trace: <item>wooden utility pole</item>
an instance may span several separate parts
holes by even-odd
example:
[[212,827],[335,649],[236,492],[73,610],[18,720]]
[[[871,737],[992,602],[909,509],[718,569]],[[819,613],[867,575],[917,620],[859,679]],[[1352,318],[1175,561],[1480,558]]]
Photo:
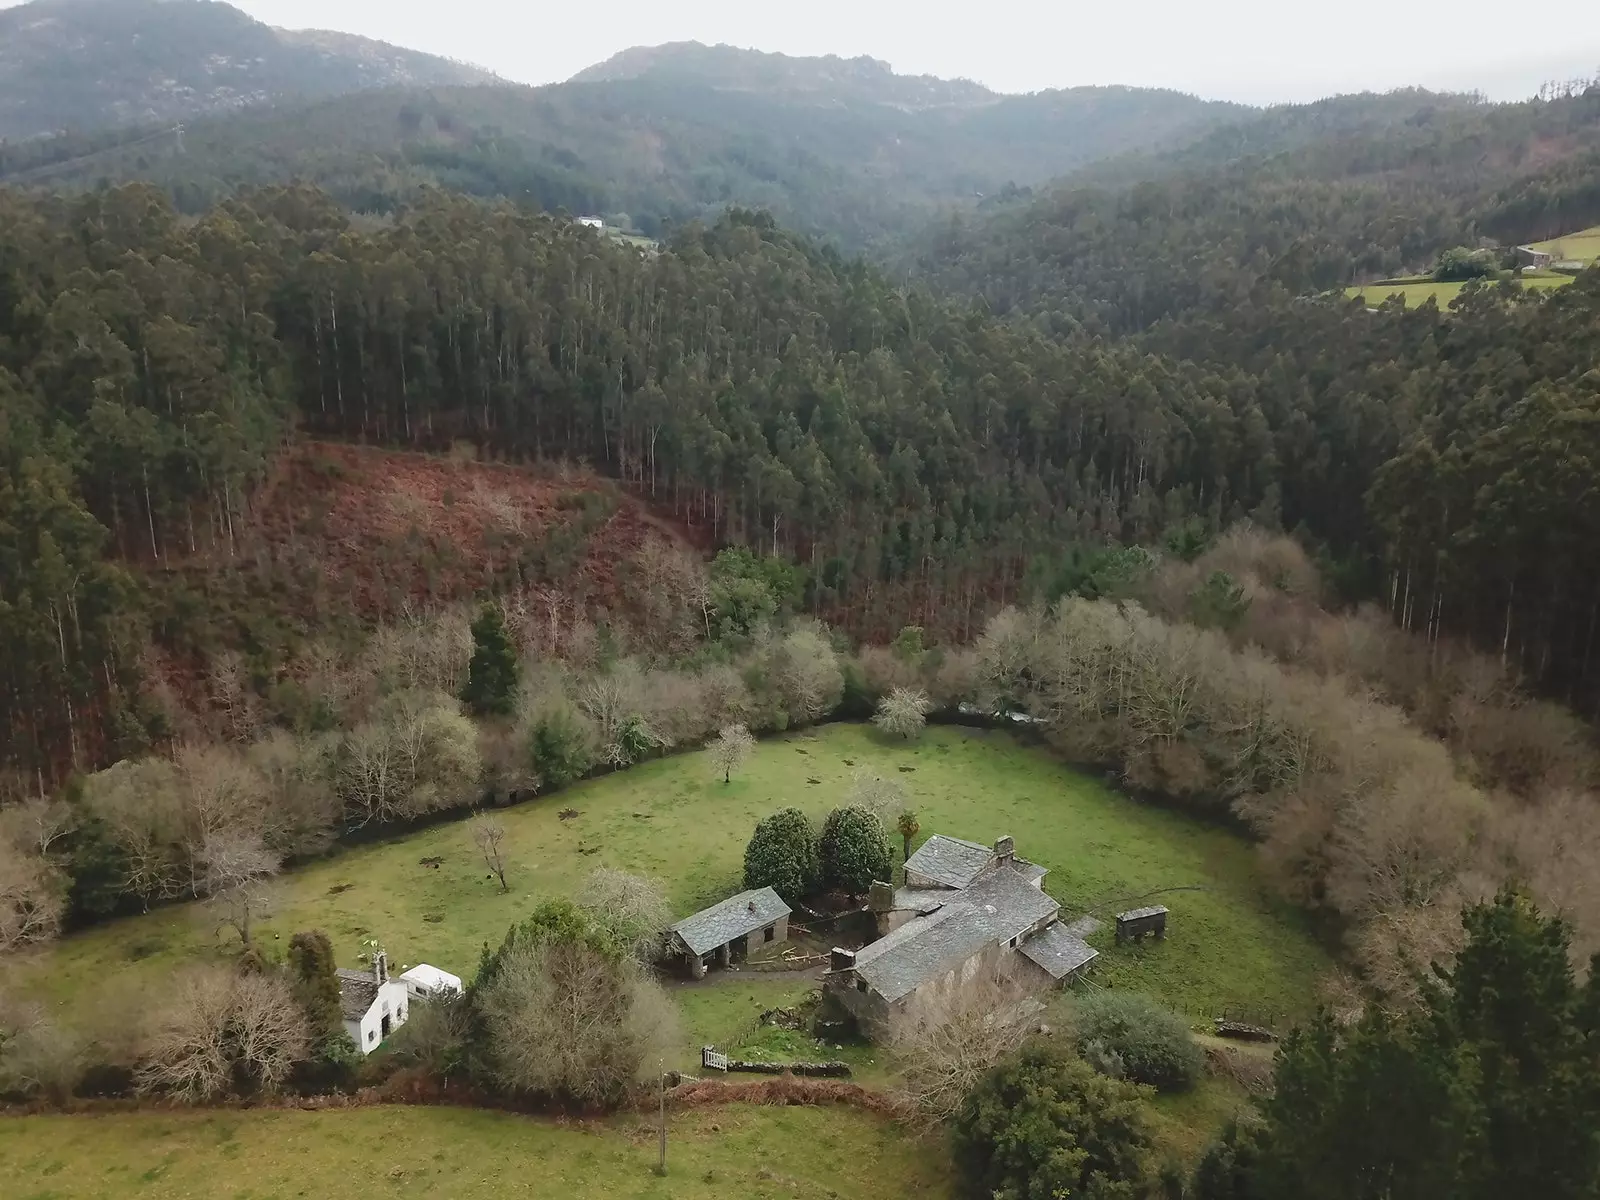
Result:
[[660,1097],[659,1157],[656,1173],[660,1176],[664,1176],[666,1172],[667,1138],[666,1107],[666,1074],[662,1061],[659,1073]]

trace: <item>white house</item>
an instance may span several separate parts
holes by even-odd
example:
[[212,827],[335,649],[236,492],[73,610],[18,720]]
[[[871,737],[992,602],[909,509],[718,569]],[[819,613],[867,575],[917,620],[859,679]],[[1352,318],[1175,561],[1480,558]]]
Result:
[[389,977],[386,955],[381,951],[374,954],[372,969],[366,972],[346,969],[337,969],[344,1029],[364,1055],[370,1053],[407,1019],[410,999],[407,984]]
[[451,993],[462,995],[464,990],[461,978],[428,964],[419,964],[405,971],[399,976],[412,1000],[425,1000]]
[[599,230],[603,230],[605,226],[603,218],[596,216],[579,216],[579,223],[585,226]]

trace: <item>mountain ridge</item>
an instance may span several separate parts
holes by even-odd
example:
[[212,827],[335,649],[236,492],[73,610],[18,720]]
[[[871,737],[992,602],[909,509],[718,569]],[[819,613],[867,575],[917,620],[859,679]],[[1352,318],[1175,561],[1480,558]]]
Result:
[[285,98],[325,97],[384,86],[430,86],[491,83],[497,78],[485,69],[365,38],[322,30],[289,31],[273,28],[218,0],[34,0],[0,12],[0,138],[15,139],[184,119],[269,104]]

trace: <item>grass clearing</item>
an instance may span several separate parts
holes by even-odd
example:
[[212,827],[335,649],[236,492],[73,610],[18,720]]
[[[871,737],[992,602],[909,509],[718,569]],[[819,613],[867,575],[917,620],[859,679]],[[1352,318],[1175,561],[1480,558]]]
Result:
[[[758,818],[791,803],[820,818],[846,793],[856,769],[869,768],[905,784],[920,815],[923,837],[938,831],[987,843],[1003,832],[1016,836],[1018,853],[1052,869],[1045,886],[1071,913],[1102,905],[1111,910],[1157,889],[1196,884],[1206,889],[1162,897],[1173,911],[1167,940],[1116,948],[1108,927],[1090,939],[1103,951],[1093,977],[1102,985],[1145,990],[1194,1019],[1228,1011],[1287,1021],[1306,1014],[1328,960],[1298,913],[1272,896],[1250,844],[1226,830],[1132,800],[1005,734],[938,727],[913,744],[886,743],[870,727],[840,724],[762,742],[741,778],[724,786],[702,752],[655,761],[499,812],[507,833],[509,894],[501,894],[476,853],[466,821],[443,824],[382,843],[353,847],[287,874],[257,937],[271,954],[283,948],[294,931],[319,927],[331,935],[340,963],[353,966],[363,937],[380,937],[394,965],[428,961],[470,979],[482,950],[541,899],[574,894],[589,870],[604,863],[661,879],[680,913],[718,898],[739,887],[744,844]],[[171,906],[74,935],[18,966],[22,986],[71,1014],[112,995],[124,1016],[139,994],[186,961],[233,952],[202,905]],[[746,972],[735,982],[679,991],[688,1035],[722,1043],[797,981]]]
[[630,1115],[602,1122],[556,1122],[494,1112],[442,1108],[384,1107],[323,1111],[240,1111],[20,1117],[0,1121],[0,1194],[12,1200],[58,1200],[110,1196],[166,1200],[197,1197],[257,1200],[342,1196],[353,1187],[376,1197],[556,1198],[566,1200],[750,1198],[946,1197],[948,1168],[938,1148],[912,1142],[891,1124],[851,1109],[735,1105],[691,1110],[671,1116],[667,1177],[655,1177],[656,1129],[649,1115]]
[[1565,235],[1546,241],[1533,244],[1533,248],[1550,254],[1558,261],[1579,261],[1591,263],[1600,258],[1600,225]]
[[[1376,306],[1395,294],[1401,296],[1408,307],[1424,304],[1432,297],[1441,310],[1448,308],[1467,286],[1466,282],[1438,282],[1430,280],[1419,280],[1415,282],[1366,285],[1346,289],[1346,298],[1364,298],[1369,305]],[[1565,286],[1572,282],[1573,277],[1552,272],[1528,272],[1522,277],[1521,286],[1532,289],[1550,289]]]

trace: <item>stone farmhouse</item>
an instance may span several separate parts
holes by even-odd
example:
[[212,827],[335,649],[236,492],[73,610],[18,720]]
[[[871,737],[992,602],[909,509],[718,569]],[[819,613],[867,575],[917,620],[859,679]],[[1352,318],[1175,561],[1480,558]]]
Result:
[[790,908],[770,886],[741,893],[677,922],[669,931],[669,951],[685,962],[691,978],[703,978],[710,963],[725,967],[768,944],[787,942]]
[[407,984],[399,979],[390,979],[386,954],[380,951],[373,956],[373,964],[370,972],[339,968],[337,972],[344,1029],[363,1055],[371,1053],[396,1029],[406,1022],[410,1000]]
[[868,1035],[884,1039],[921,1006],[984,978],[1006,975],[1035,990],[1058,985],[1079,976],[1098,953],[1058,921],[1060,905],[1041,890],[1047,870],[1016,856],[1012,837],[1001,837],[992,847],[935,834],[905,864],[905,887],[874,883],[869,904],[877,923],[878,938],[858,951],[834,949],[824,983],[825,992],[849,1012]]

